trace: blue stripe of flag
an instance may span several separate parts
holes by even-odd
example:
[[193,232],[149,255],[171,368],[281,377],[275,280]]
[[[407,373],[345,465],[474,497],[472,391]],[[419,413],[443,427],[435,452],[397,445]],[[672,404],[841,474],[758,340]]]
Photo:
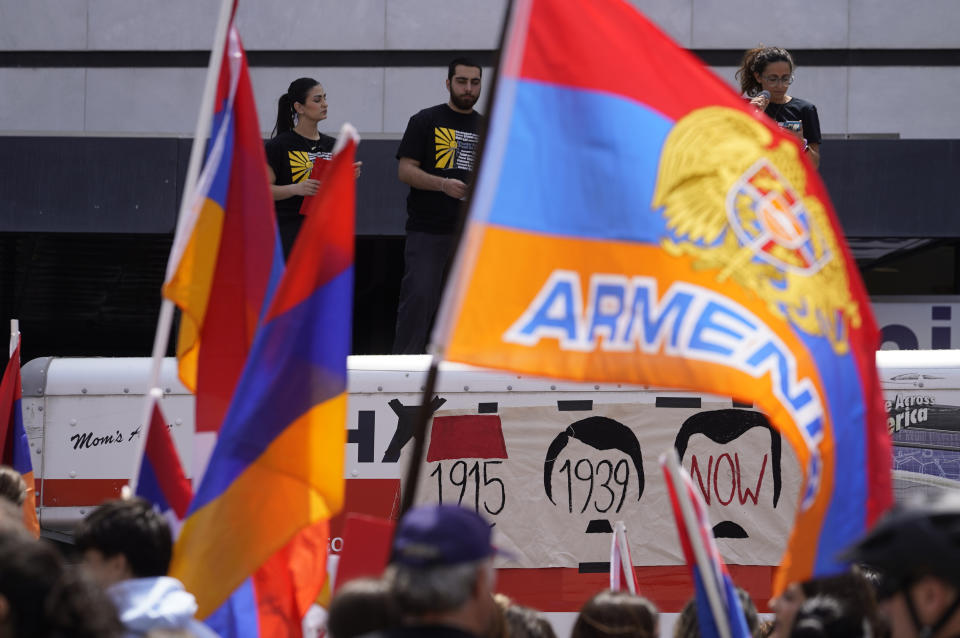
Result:
[[828,339],[796,331],[816,361],[833,427],[833,448],[842,452],[842,458],[837,457],[833,491],[818,541],[814,570],[815,574],[837,573],[847,567],[837,560],[837,555],[866,531],[866,505],[868,488],[866,477],[866,443],[863,437],[863,424],[866,418],[862,383],[856,362],[850,353],[838,357]]
[[[224,135],[224,145],[220,162],[216,168],[210,188],[206,195],[210,199],[220,205],[223,210],[227,210],[227,196],[231,173],[235,132],[235,117],[230,117],[226,123],[227,129]],[[227,112],[222,110],[214,115],[212,127],[214,134],[208,146],[208,157],[214,141],[219,134],[219,130],[224,124]]]
[[507,142],[510,152],[504,155],[498,188],[490,214],[489,223],[533,232],[587,238],[659,243],[666,231],[665,218],[651,210],[661,149],[674,122],[635,101],[615,95],[521,80],[517,82],[516,99]]
[[238,385],[201,487],[190,506],[190,512],[196,511],[219,496],[293,422],[313,407],[346,391],[345,361],[350,349],[350,313],[342,311],[353,301],[353,267],[351,266],[318,288],[303,302],[265,324],[258,333],[243,375]]
[[13,407],[13,429],[12,438],[13,446],[11,464],[14,469],[21,474],[27,474],[33,471],[31,458],[29,444],[23,421],[22,414],[21,399],[17,398],[14,402]]

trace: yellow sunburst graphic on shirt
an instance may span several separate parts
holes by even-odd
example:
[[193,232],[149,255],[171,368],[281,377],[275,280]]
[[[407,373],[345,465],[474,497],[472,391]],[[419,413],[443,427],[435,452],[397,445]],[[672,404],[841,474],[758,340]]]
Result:
[[436,168],[448,169],[453,167],[454,160],[457,147],[456,135],[455,130],[436,126],[435,131],[436,163]]
[[301,151],[289,151],[289,157],[292,180],[293,183],[298,183],[309,177],[313,167],[313,162],[307,152]]

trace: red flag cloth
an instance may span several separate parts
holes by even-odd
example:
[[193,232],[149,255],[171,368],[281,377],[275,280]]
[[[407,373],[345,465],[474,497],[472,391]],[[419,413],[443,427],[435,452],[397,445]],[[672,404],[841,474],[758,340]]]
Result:
[[246,59],[235,25],[231,24],[221,70],[213,118],[213,133],[203,171],[198,181],[192,229],[182,241],[179,234],[169,257],[174,264],[162,292],[183,311],[177,343],[179,374],[182,381],[196,396],[196,432],[219,432],[265,308],[283,271],[283,260],[278,238],[274,207],[267,174],[267,164]]
[[364,576],[379,577],[388,564],[395,522],[354,513],[347,515],[342,534],[343,546],[337,568],[335,591],[345,583],[353,579]]
[[193,495],[191,484],[185,474],[171,435],[159,405],[155,400],[151,414],[151,419],[137,486],[137,494],[155,504],[162,513],[172,512],[177,521],[183,521]]
[[21,474],[27,486],[26,498],[23,504],[23,516],[25,527],[38,537],[40,528],[36,510],[36,490],[29,445],[22,417],[22,385],[20,369],[20,341],[18,336],[17,347],[8,362],[0,386],[0,460]]
[[[314,160],[309,179],[320,181],[322,183],[325,174],[330,163],[330,160],[329,160],[319,158]],[[300,210],[300,215],[306,215],[313,205],[311,203],[315,196],[307,196],[302,199]]]

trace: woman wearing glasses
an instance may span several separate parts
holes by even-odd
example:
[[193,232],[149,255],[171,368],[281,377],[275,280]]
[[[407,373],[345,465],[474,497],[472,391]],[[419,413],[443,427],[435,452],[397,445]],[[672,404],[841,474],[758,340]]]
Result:
[[[787,94],[787,89],[793,83],[795,65],[789,52],[783,48],[762,46],[747,51],[736,74],[742,93],[751,98],[751,104],[797,136],[814,166],[819,166],[821,134],[816,106],[810,102]],[[760,93],[764,91],[769,92],[769,98]]]

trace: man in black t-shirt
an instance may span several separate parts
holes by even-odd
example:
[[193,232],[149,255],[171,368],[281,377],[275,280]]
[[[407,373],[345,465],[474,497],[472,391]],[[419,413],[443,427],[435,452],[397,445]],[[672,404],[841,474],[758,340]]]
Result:
[[482,116],[473,109],[481,90],[481,66],[463,58],[458,58],[449,63],[447,84],[450,97],[448,102],[420,111],[410,119],[397,153],[399,180],[411,186],[407,201],[408,220],[406,225],[405,270],[402,282],[393,352],[397,354],[417,354],[425,351],[431,325],[438,306],[446,272],[454,252],[461,205],[466,195],[478,150]]

